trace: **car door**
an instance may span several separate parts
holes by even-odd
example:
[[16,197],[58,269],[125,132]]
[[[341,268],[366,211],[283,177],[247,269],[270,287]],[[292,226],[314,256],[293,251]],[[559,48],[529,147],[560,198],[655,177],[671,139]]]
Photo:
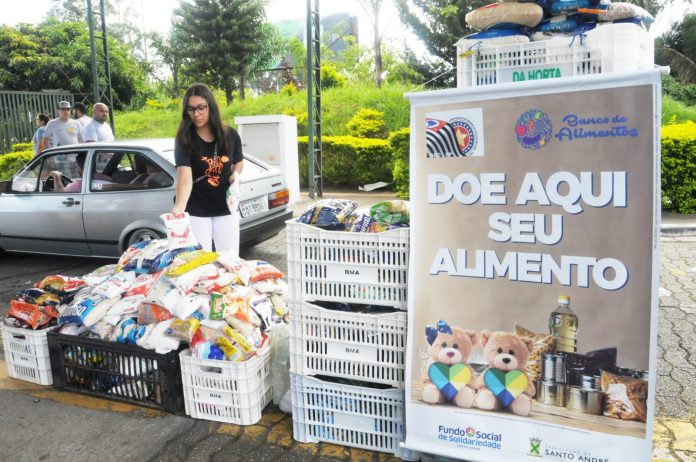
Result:
[[5,249],[11,251],[46,253],[68,255],[89,255],[89,250],[86,242],[82,216],[82,211],[84,200],[84,186],[77,192],[60,192],[51,187],[51,181],[47,181],[50,171],[60,171],[66,179],[83,182],[83,178],[76,162],[78,153],[87,154],[84,150],[72,150],[46,154],[32,161],[13,178],[9,191],[0,195],[0,231]]
[[160,215],[172,209],[174,194],[174,179],[171,173],[159,165],[150,151],[134,149],[95,149],[89,169],[90,176],[86,193],[83,212],[85,232],[92,256],[118,256],[122,253],[121,244],[128,244],[130,238],[137,239],[153,238],[164,233],[164,227]]

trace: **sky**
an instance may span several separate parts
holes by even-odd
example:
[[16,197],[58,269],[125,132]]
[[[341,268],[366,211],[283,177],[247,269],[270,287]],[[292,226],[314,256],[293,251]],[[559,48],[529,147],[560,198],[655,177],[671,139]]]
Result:
[[[114,5],[121,8],[122,14],[130,8],[132,12],[131,22],[144,29],[167,32],[170,26],[170,19],[173,9],[179,4],[179,0],[112,0]],[[37,23],[42,21],[53,0],[0,0],[0,6],[4,6],[0,19],[0,23],[15,25],[21,22]],[[367,15],[356,0],[319,0],[320,15],[347,12],[359,17],[359,33],[361,45],[372,46],[372,27]],[[417,52],[425,49],[409,31],[405,33],[392,0],[385,0],[380,16],[380,22],[386,42],[398,45],[405,39]],[[681,19],[686,12],[696,12],[696,0],[690,3],[686,0],[674,0],[672,4],[666,7],[657,18],[650,30],[652,36],[657,37],[670,28],[671,24]],[[306,0],[270,0],[266,18],[271,22],[289,19],[304,18],[306,10]],[[7,6],[11,3],[12,7]]]

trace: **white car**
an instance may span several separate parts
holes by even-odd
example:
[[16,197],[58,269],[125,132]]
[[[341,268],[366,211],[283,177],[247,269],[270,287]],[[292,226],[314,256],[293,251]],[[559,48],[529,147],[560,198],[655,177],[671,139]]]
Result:
[[[24,167],[0,191],[0,249],[6,251],[78,256],[117,257],[131,244],[143,240],[164,237],[164,227],[160,215],[172,209],[175,193],[174,139],[143,139],[100,143],[90,143],[61,147],[47,150]],[[253,245],[277,234],[293,216],[288,207],[289,194],[283,177],[278,170],[246,154],[241,178],[240,237],[242,247]],[[53,190],[53,180],[47,175],[50,170],[62,171],[64,185],[80,178],[82,183],[80,192],[61,192]],[[76,156],[81,153],[86,155],[85,168],[81,179],[76,166]]]

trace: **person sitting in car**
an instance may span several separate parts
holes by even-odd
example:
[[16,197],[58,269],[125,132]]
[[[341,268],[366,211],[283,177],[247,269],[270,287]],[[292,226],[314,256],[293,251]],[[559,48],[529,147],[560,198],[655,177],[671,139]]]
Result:
[[[62,172],[54,170],[49,172],[49,178],[53,178],[53,191],[60,192],[66,192],[70,193],[77,192],[81,192],[82,186],[82,179],[86,157],[86,153],[82,152],[77,154],[75,159],[79,177],[72,181],[65,186],[61,180]],[[96,173],[92,182],[93,187],[97,184],[111,183],[109,178],[104,175]]]

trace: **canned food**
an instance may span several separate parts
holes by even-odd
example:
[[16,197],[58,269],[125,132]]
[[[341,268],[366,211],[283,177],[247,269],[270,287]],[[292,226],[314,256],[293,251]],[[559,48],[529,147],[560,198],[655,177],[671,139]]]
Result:
[[599,390],[595,390],[573,386],[567,388],[567,396],[566,408],[569,410],[585,414],[596,415],[601,415],[603,412],[605,394]]
[[567,387],[565,384],[561,383],[546,381],[540,381],[537,388],[536,399],[539,403],[560,407],[564,407],[566,403],[567,395],[566,391]]
[[564,355],[548,354],[542,354],[542,381],[550,381],[562,383],[566,383],[566,359]]
[[601,380],[601,376],[586,375],[582,375],[580,384],[581,388],[596,390],[600,389]]

